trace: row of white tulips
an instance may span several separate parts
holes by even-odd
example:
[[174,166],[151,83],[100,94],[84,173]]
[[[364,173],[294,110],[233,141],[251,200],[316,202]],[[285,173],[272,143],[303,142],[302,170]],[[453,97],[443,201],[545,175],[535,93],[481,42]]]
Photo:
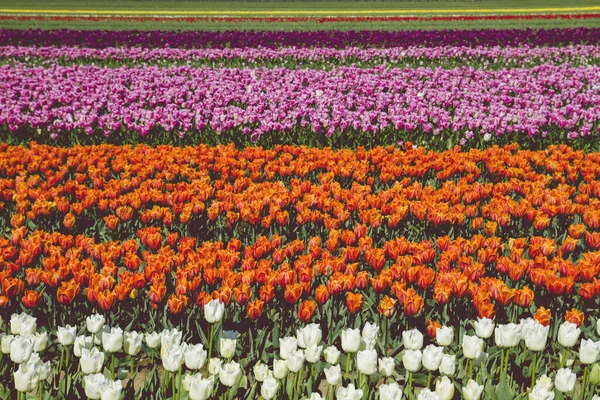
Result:
[[[496,325],[491,319],[479,319],[472,322],[474,335],[463,334],[458,348],[454,346],[455,336],[454,328],[445,326],[436,330],[435,342],[424,346],[424,335],[416,328],[402,332],[401,370],[394,357],[379,357],[376,349],[380,333],[379,325],[367,323],[360,329],[346,329],[341,332],[341,349],[335,345],[325,346],[321,329],[318,324],[309,324],[297,330],[296,335],[280,339],[278,353],[268,365],[258,361],[253,368],[254,382],[260,386],[260,395],[267,400],[279,397],[285,393],[293,399],[312,399],[333,398],[347,400],[363,399],[376,390],[381,399],[401,399],[403,394],[422,400],[438,399],[448,400],[454,397],[458,353],[461,349],[468,366],[460,393],[467,400],[480,400],[484,390],[482,383],[473,378],[473,365],[486,361],[485,344],[493,335],[496,346],[502,348],[499,377],[508,371],[508,349],[518,347],[522,341],[533,354],[531,383],[526,395],[530,400],[553,399],[556,391],[573,396],[578,376],[571,369],[575,360],[561,354],[560,367],[552,378],[545,375],[537,378],[535,370],[538,353],[546,348],[550,329],[529,317],[518,323]],[[163,369],[168,375],[163,386],[173,384],[172,398],[181,398],[182,387],[192,400],[210,399],[219,394],[233,399],[245,374],[240,364],[232,359],[236,356],[237,333],[224,331],[219,338],[219,357],[212,357],[214,327],[223,318],[224,306],[215,299],[205,306],[205,317],[211,328],[210,344],[206,350],[203,343],[194,344],[182,342],[183,333],[176,329],[141,333],[108,326],[104,316],[97,314],[86,317],[85,334],[78,335],[78,326],[59,326],[55,334],[61,353],[57,375],[63,372],[63,363],[68,366],[71,353],[79,359],[78,370],[83,376],[85,395],[91,399],[120,399],[126,373],[115,372],[114,355],[124,353],[131,358],[130,374],[133,370],[133,358],[142,352],[144,341],[150,357],[160,356]],[[2,351],[15,364],[14,387],[20,393],[42,391],[53,371],[50,361],[42,362],[41,356],[51,340],[47,331],[38,332],[36,319],[26,314],[13,314],[10,320],[10,333],[0,333]],[[598,360],[600,353],[600,341],[580,339],[581,329],[573,323],[563,322],[558,329],[558,341],[565,350],[579,345],[578,361],[584,368],[579,390],[582,399],[588,380],[588,366]],[[302,389],[305,376],[313,376],[315,364],[323,361],[327,364],[317,382],[322,379],[327,382],[327,390],[322,393],[308,393]],[[429,374],[428,383],[421,388],[413,388],[413,374],[421,370]],[[369,387],[369,381],[374,374],[379,374],[377,389]],[[106,368],[109,378],[103,373],[108,357],[111,365]],[[438,377],[431,383],[433,373]],[[596,328],[600,336],[600,322]]]

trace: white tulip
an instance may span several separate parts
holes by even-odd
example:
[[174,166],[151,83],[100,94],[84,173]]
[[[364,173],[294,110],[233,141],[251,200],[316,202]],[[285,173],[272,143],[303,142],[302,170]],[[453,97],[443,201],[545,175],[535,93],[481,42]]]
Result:
[[600,350],[598,344],[600,343],[594,341],[590,339],[591,340],[582,339],[580,345],[579,357],[582,364],[593,364],[598,359],[599,351]]
[[281,339],[280,340],[280,357],[285,360],[286,360],[290,357],[292,353],[296,352],[298,346],[298,342],[296,338],[294,337],[285,337]]
[[105,333],[111,333],[111,327],[108,325],[104,325],[101,331],[97,334],[93,334],[94,341],[94,345],[102,346],[102,337],[104,334]]
[[280,379],[284,379],[287,374],[288,371],[287,364],[286,360],[280,360],[276,359],[274,360],[273,361],[273,374],[275,378]]
[[34,365],[40,381],[44,381],[48,379],[52,370],[50,361],[42,362],[38,354],[39,353],[33,353],[27,363]]
[[0,339],[1,349],[3,354],[10,354],[11,349],[12,345],[12,341],[14,340],[15,336],[1,333],[3,334],[0,334]]
[[308,400],[324,400],[320,393],[316,393],[318,392],[313,392],[308,396]]
[[305,359],[305,355],[303,350],[299,349],[292,353],[291,353],[286,361],[288,370],[295,373],[299,371],[302,367],[304,363]]
[[498,325],[495,330],[495,340],[496,344],[500,347],[512,347],[517,346],[521,338],[521,328],[518,324],[511,323],[503,325]]
[[312,344],[317,345],[321,342],[322,338],[322,333],[321,329],[318,324],[312,323],[300,329],[297,329],[297,342],[298,346],[304,349],[309,348]]
[[43,331],[45,332],[37,332],[31,336],[34,351],[41,353],[45,350],[47,346],[48,338],[47,332]]
[[357,366],[360,373],[367,375],[371,375],[377,372],[377,353],[374,349],[372,350],[362,350],[358,351],[357,356]]
[[400,387],[396,382],[393,382],[389,384],[384,384],[380,385],[379,390],[379,398],[382,400],[402,400],[402,391]]
[[361,344],[361,348],[368,350],[374,349],[375,345],[376,345],[377,339],[379,332],[379,326],[376,324],[372,324],[367,322],[363,328],[362,333],[361,340],[362,338]]
[[160,346],[161,342],[161,333],[156,332],[153,332],[149,333],[145,333],[145,341],[148,347],[152,349],[158,348]]
[[494,332],[495,327],[495,323],[491,319],[487,318],[479,318],[473,322],[473,325],[477,336],[483,339],[489,338]]
[[483,351],[484,341],[480,337],[474,336],[464,335],[463,338],[462,348],[464,357],[470,359],[476,359],[480,356]]
[[10,358],[14,363],[20,364],[28,361],[34,349],[32,339],[28,337],[17,336],[11,341]]
[[546,345],[549,331],[549,326],[544,326],[534,319],[530,318],[522,320],[521,336],[525,341],[526,347],[532,351],[540,351],[544,349]]
[[574,388],[576,380],[576,374],[571,371],[570,369],[566,368],[560,368],[557,372],[554,383],[557,390],[564,393],[571,392]]
[[82,349],[86,349],[91,350],[93,346],[92,340],[92,336],[86,336],[82,335],[75,338],[73,351],[75,356],[80,357],[82,356]]
[[568,348],[572,347],[576,344],[580,337],[581,331],[577,325],[570,322],[566,321],[561,324],[558,333],[558,342],[563,346]]
[[484,386],[477,384],[477,382],[472,379],[468,381],[467,385],[462,387],[462,393],[465,400],[479,400],[484,390]]
[[411,372],[415,372],[419,370],[421,366],[422,354],[420,350],[405,350],[404,354],[402,358],[403,364],[405,369]]
[[106,379],[101,385],[101,389],[100,396],[101,400],[118,400],[120,397],[122,389],[122,384],[120,380],[113,381],[113,380]]
[[440,397],[441,400],[451,400],[454,394],[454,386],[448,377],[442,375],[441,379],[436,380],[435,390],[436,394]]
[[21,335],[21,314],[12,313],[10,320],[10,326],[11,334],[14,335]]
[[599,336],[600,336],[600,318],[599,318],[596,323],[596,331]]
[[10,323],[11,325],[11,333],[14,335],[29,336],[33,335],[36,331],[37,327],[37,318],[36,318],[24,313],[19,314],[12,314]]
[[349,328],[342,331],[341,337],[342,341],[342,349],[347,353],[354,353],[358,351],[360,347],[361,341],[361,332],[357,329],[349,329]]
[[239,363],[232,361],[228,363],[221,366],[219,370],[219,379],[222,384],[228,387],[233,387],[239,380],[241,376],[241,369]]
[[185,352],[184,357],[184,361],[187,368],[191,370],[197,370],[201,369],[204,365],[206,361],[207,357],[207,352],[204,348],[202,344],[197,344],[195,345],[188,345]]
[[124,348],[125,353],[131,356],[135,356],[141,351],[144,335],[135,331],[125,332],[123,336],[123,340]]
[[334,346],[328,346],[324,351],[325,361],[330,364],[333,365],[338,363],[341,352]]
[[100,372],[104,363],[104,353],[99,351],[97,348],[93,347],[90,351],[86,348],[82,348],[81,351],[80,365],[82,373],[87,374],[96,374]]
[[205,317],[206,321],[211,324],[217,323],[221,321],[223,317],[225,309],[225,305],[217,299],[214,299],[204,305],[204,309]]
[[96,374],[92,374],[84,376],[84,388],[86,397],[93,400],[98,400],[101,396],[102,384],[107,380],[101,372]]
[[402,332],[403,344],[405,349],[412,350],[420,350],[423,346],[423,335],[420,331],[416,329],[406,331]]
[[424,349],[423,354],[423,358],[422,362],[424,368],[430,371],[434,371],[438,369],[442,360],[443,356],[443,348],[435,345],[431,344]]
[[228,359],[232,358],[235,354],[236,346],[237,345],[236,340],[221,338],[220,341],[220,353],[222,358]]
[[164,351],[164,356],[162,356],[162,362],[163,366],[167,371],[171,372],[175,372],[179,370],[183,364],[184,358],[184,354],[186,351],[187,346],[184,342],[183,344],[179,345],[174,344]]
[[218,374],[223,363],[223,360],[218,358],[212,357],[209,361],[208,370],[210,375],[218,375]]
[[279,388],[279,383],[275,378],[271,377],[267,377],[264,381],[261,386],[261,395],[264,399],[269,400],[274,398]]
[[37,372],[34,364],[28,363],[21,363],[18,368],[13,374],[14,377],[15,389],[20,392],[28,392],[32,391],[36,389],[39,383],[39,376]]
[[339,364],[335,364],[337,365],[334,365],[324,369],[324,371],[327,383],[334,386],[338,385],[342,381],[341,368]]
[[161,349],[161,357],[165,357],[164,356],[165,351],[175,345],[180,346],[182,339],[182,332],[174,328],[170,330],[165,329],[161,332],[160,337],[161,345],[160,343]]
[[323,346],[317,346],[317,344],[313,343],[311,345],[307,347],[305,353],[306,361],[310,363],[315,363],[319,361],[323,350]]
[[123,330],[117,327],[110,328],[110,332],[102,332],[102,341],[103,349],[108,352],[113,353],[122,351],[123,345]]
[[439,346],[448,346],[452,343],[454,336],[454,329],[451,327],[444,326],[436,329],[436,341]]
[[86,326],[88,331],[93,334],[98,333],[103,329],[105,322],[105,317],[99,314],[94,314],[86,318]]
[[439,370],[442,375],[449,376],[453,376],[456,370],[456,355],[454,355],[444,354],[441,361],[439,368]]
[[212,377],[207,379],[202,379],[201,374],[197,374],[193,376],[190,382],[189,398],[192,400],[207,400],[211,398],[214,386],[214,380]]
[[62,346],[66,346],[74,344],[75,339],[76,335],[76,331],[77,327],[74,326],[67,325],[63,327],[58,327],[57,333],[57,337],[58,341]]
[[272,374],[267,365],[259,361],[258,361],[253,368],[254,375],[257,382],[263,382],[268,376],[272,375]]
[[417,397],[417,400],[441,400],[437,393],[433,392],[427,388],[423,388]]
[[336,392],[336,400],[361,400],[363,396],[363,391],[360,389],[356,389],[353,384],[349,384],[348,387],[339,386]]
[[378,360],[378,370],[381,375],[385,377],[389,377],[394,373],[395,369],[395,362],[394,358],[390,357],[383,357]]
[[545,388],[541,387],[539,387],[536,385],[529,394],[528,396],[528,400],[553,400],[555,396],[554,392]]

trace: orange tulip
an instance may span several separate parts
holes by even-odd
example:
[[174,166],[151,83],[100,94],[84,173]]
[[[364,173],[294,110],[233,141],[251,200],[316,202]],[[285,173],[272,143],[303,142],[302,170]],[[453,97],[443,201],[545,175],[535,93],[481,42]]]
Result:
[[354,313],[359,312],[362,306],[362,294],[356,294],[352,292],[347,292],[346,301],[346,305],[350,313]]
[[578,327],[584,322],[585,318],[584,313],[577,310],[577,309],[573,308],[570,310],[566,311],[565,316],[565,321],[570,322],[578,326]]
[[329,298],[329,292],[326,286],[322,284],[315,289],[315,298],[318,304],[322,305],[323,304],[327,302]]
[[294,304],[299,300],[302,295],[303,291],[302,286],[296,283],[294,283],[286,286],[284,293],[284,299],[290,304]]
[[167,301],[167,305],[170,312],[174,314],[180,314],[188,304],[189,300],[187,296],[180,294],[172,294]]
[[434,338],[436,337],[436,332],[437,328],[441,328],[442,326],[439,322],[429,319],[427,325],[426,330],[429,337]]
[[24,306],[30,309],[36,308],[40,303],[42,299],[42,294],[37,292],[33,290],[26,290],[21,300]]
[[538,308],[533,318],[539,322],[541,324],[545,326],[549,326],[552,315],[551,316],[551,311],[542,306],[542,307]]
[[391,317],[395,311],[395,307],[397,300],[393,299],[386,295],[380,301],[378,306],[378,310],[380,314],[387,318]]
[[304,300],[300,305],[298,311],[298,318],[303,322],[309,322],[312,318],[316,309],[316,304],[314,300]]
[[264,308],[265,302],[259,299],[256,299],[252,301],[247,303],[247,309],[246,307],[248,317],[254,320],[258,319],[263,313],[264,312]]
[[117,298],[116,294],[112,291],[108,289],[98,292],[97,299],[98,304],[102,310],[106,311],[110,309],[114,304]]

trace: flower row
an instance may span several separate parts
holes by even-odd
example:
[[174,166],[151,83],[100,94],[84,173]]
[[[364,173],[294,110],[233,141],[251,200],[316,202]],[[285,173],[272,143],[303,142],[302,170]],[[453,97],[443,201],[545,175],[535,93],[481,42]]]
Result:
[[187,31],[183,32],[153,31],[35,30],[0,30],[0,42],[4,45],[27,46],[75,46],[100,48],[120,46],[152,48],[151,47],[211,48],[268,46],[273,47],[345,47],[349,46],[372,47],[425,46],[516,46],[528,44],[535,46],[554,46],[576,44],[596,44],[600,38],[600,28],[567,28],[569,29],[509,30],[451,30],[429,31],[425,30],[407,31],[315,31],[295,32],[273,31]]
[[361,16],[291,17],[256,17],[208,16],[151,16],[147,17],[135,16],[124,16],[114,15],[110,16],[92,15],[83,16],[79,15],[0,15],[0,21],[55,21],[78,22],[132,22],[136,23],[149,22],[208,23],[230,22],[237,23],[290,23],[315,22],[320,24],[349,22],[356,23],[383,22],[431,22],[472,21],[480,21],[547,20],[595,19],[600,18],[600,13],[571,13],[567,14],[553,13],[554,14],[480,15],[456,15],[434,16]]
[[381,135],[420,132],[427,140],[457,138],[464,144],[475,137],[487,140],[508,135],[533,137],[551,134],[570,139],[597,134],[599,117],[600,67],[579,67],[544,65],[528,69],[489,71],[465,67],[450,70],[422,68],[414,69],[377,68],[365,69],[340,67],[329,71],[273,69],[214,69],[138,67],[106,69],[90,66],[32,68],[17,65],[0,67],[0,124],[10,131],[40,131],[54,139],[74,131],[81,134],[110,136],[123,133],[146,136],[153,132],[174,132],[181,137],[203,132],[213,135],[230,132],[257,140],[264,134],[281,135],[300,131],[304,134],[330,137],[355,132]]
[[402,64],[421,65],[436,62],[448,69],[448,63],[461,63],[488,68],[493,67],[499,68],[510,65],[529,65],[570,63],[570,65],[594,63],[600,58],[600,51],[596,45],[571,45],[559,47],[533,47],[529,46],[509,47],[502,46],[468,47],[451,46],[425,47],[416,46],[408,47],[371,48],[349,47],[341,49],[320,47],[312,48],[303,47],[259,48],[244,47],[238,48],[204,49],[120,47],[95,48],[73,47],[38,47],[6,46],[0,47],[0,58],[30,62],[34,60],[57,63],[96,63],[150,62],[164,64],[177,61],[198,63],[233,62],[257,64],[289,65],[293,67],[297,64],[304,67],[306,63],[341,65],[355,63],[359,65],[367,64]]
[[[88,399],[120,399],[124,386],[134,386],[137,373],[147,374],[143,387],[133,388],[138,396],[145,396],[147,387],[178,400],[184,392],[193,400],[239,396],[255,398],[259,392],[263,399],[283,398],[359,400],[377,392],[379,399],[396,400],[405,396],[425,400],[449,400],[454,398],[455,386],[459,387],[463,399],[479,400],[485,389],[488,394],[511,397],[520,392],[531,400],[560,398],[591,398],[600,379],[600,341],[580,338],[582,331],[579,323],[562,322],[556,334],[550,334],[550,326],[532,318],[521,319],[519,323],[499,324],[485,318],[467,322],[458,341],[454,326],[428,327],[426,336],[417,329],[406,330],[390,344],[386,344],[379,326],[368,322],[362,327],[341,329],[333,341],[324,341],[322,327],[316,324],[308,324],[297,329],[295,334],[278,339],[269,346],[263,337],[266,347],[261,354],[244,351],[245,338],[237,332],[221,330],[225,309],[217,299],[204,306],[206,321],[210,327],[202,343],[193,343],[197,340],[176,328],[144,333],[107,325],[105,316],[96,314],[86,317],[85,326],[59,326],[56,331],[38,330],[36,318],[23,314],[13,314],[10,319],[10,334],[0,333],[2,351],[15,365],[12,385],[20,394],[30,392],[69,395],[85,394]],[[156,357],[160,358],[164,376],[160,376],[154,366]],[[77,372],[69,360],[72,354],[76,357]],[[520,377],[517,368],[525,368],[527,372]],[[139,367],[150,360],[151,374],[148,367]],[[68,385],[54,383],[59,378]],[[595,327],[600,335],[600,323]],[[554,352],[561,352],[557,360]],[[527,362],[525,356],[534,357]]]

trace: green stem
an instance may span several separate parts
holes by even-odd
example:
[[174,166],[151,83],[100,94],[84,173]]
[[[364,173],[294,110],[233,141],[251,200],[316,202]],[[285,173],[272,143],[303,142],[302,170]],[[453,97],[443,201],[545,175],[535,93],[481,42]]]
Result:
[[473,360],[471,359],[469,359],[469,380],[473,379],[472,378],[473,372]]
[[[368,375],[365,375],[361,377],[362,381],[363,396],[363,400],[369,399],[368,398]],[[362,373],[361,375],[363,375]]]
[[348,353],[347,356],[346,364],[345,375],[346,380],[350,379],[349,378],[349,373],[351,361],[351,353]]
[[581,386],[581,389],[580,400],[582,400],[584,399],[585,391],[587,384],[588,367],[587,363],[584,368],[584,374]]
[[44,383],[43,381],[39,383],[39,386],[38,399],[41,400],[43,399],[43,389]]
[[134,361],[133,356],[131,356],[130,363],[130,375],[133,375]]
[[303,373],[303,370],[302,367],[298,373],[297,380],[297,385],[296,390],[294,394],[294,399],[298,398],[300,396],[301,390],[302,377]]
[[563,348],[561,352],[561,363],[560,361],[561,368],[564,368],[566,364],[566,360],[567,352],[566,348]]
[[504,373],[504,362],[506,350],[505,348],[502,348],[501,354],[500,367],[500,379],[501,379]]
[[59,376],[59,378],[62,371],[63,360],[65,351],[64,346],[61,345],[61,353],[59,365],[59,371],[58,369]]
[[408,373],[408,384],[407,384],[409,391],[409,398],[411,399],[413,398],[412,385],[412,373],[410,370]]
[[208,361],[210,361],[212,354],[213,343],[214,329],[214,324],[211,324],[210,329],[209,347],[208,354]]
[[172,399],[175,399],[175,386],[176,374],[177,373],[173,372],[171,382],[172,380]]
[[327,396],[327,400],[333,400],[333,387],[332,385],[328,385]]
[[537,352],[534,352],[533,360],[532,364],[531,381],[531,386],[529,387],[533,388],[535,383],[537,362]]
[[114,362],[115,356],[114,358],[114,353],[111,353],[111,374],[112,380],[115,380],[115,371]]
[[429,371],[428,375],[427,384],[426,386],[429,390],[430,386],[432,377],[432,373],[433,372]]
[[508,373],[509,361],[510,348],[507,348],[506,351],[506,356],[504,364],[504,374],[506,375]]

